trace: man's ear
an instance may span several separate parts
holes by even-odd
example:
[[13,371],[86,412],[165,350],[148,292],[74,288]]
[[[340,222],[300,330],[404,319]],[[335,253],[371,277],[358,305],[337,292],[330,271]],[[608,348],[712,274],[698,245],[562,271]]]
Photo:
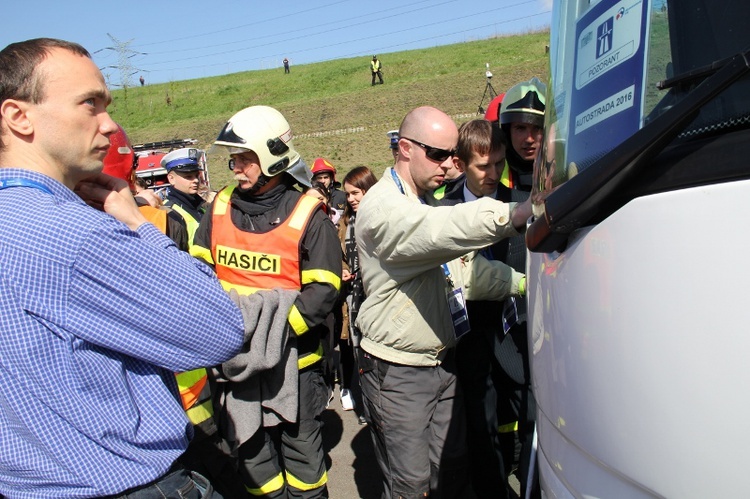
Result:
[[465,166],[463,161],[458,158],[454,156],[453,159],[454,166],[455,166],[457,170],[461,172],[465,172]]
[[411,154],[411,149],[414,145],[412,143],[404,139],[399,139],[399,148],[398,152],[399,156],[402,156],[406,158],[410,158]]
[[33,134],[34,128],[27,114],[30,107],[29,103],[14,99],[6,99],[0,106],[0,115],[3,125],[13,132],[20,135],[29,136]]
[[175,171],[171,171],[167,173],[167,178],[168,182],[170,185],[174,185],[174,176],[177,175],[173,172]]

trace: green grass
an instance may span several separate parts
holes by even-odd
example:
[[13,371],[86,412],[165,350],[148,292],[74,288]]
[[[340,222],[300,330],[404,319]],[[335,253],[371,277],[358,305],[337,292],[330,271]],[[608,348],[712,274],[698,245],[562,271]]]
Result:
[[[418,50],[378,55],[383,65],[384,85],[370,86],[369,57],[343,59],[306,65],[292,66],[290,74],[284,74],[283,68],[239,73],[209,78],[181,81],[115,90],[110,110],[112,117],[124,127],[134,143],[183,138],[197,138],[200,147],[208,148],[228,118],[244,107],[261,104],[275,107],[285,115],[295,135],[295,146],[309,164],[318,156],[326,157],[337,167],[339,179],[355,165],[368,165],[379,175],[392,161],[385,132],[397,128],[407,111],[421,105],[433,105],[452,115],[458,124],[475,117],[486,86],[485,63],[489,63],[494,76],[490,82],[497,92],[503,92],[516,83],[534,76],[547,80],[549,60],[544,48],[549,42],[549,33],[545,31]],[[208,157],[212,188],[218,188],[230,181],[226,157],[213,153]],[[480,103],[486,107],[489,98]]]

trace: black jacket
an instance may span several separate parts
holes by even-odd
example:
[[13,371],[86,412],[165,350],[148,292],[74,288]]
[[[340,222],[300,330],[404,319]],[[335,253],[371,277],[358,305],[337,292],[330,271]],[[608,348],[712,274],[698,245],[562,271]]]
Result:
[[[337,302],[340,287],[341,269],[341,249],[336,229],[323,210],[319,210],[314,213],[303,235],[300,247],[300,271],[320,271],[321,275],[332,277],[335,283],[325,282],[303,282],[301,292],[295,304],[310,329],[298,337],[297,347],[300,356],[313,352],[318,348],[320,338],[328,333],[325,323],[327,317],[332,311]],[[241,230],[256,233],[269,232],[289,216],[302,194],[286,183],[282,183],[264,194],[258,195],[249,195],[237,189],[233,192],[231,199],[231,216],[233,224]],[[212,227],[211,206],[202,220],[195,237],[195,246],[211,249]]]
[[206,203],[200,195],[196,194],[192,195],[184,193],[176,189],[170,187],[164,205],[168,207],[174,205],[178,205],[188,213],[193,216],[194,219],[200,222],[205,212]]

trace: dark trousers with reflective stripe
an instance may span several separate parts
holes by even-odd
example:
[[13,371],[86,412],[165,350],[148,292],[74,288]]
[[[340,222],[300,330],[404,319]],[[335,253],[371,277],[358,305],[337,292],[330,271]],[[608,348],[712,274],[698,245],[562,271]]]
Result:
[[271,428],[262,428],[248,441],[239,448],[240,471],[248,491],[254,496],[270,498],[316,498],[327,497],[325,458],[321,431],[322,425],[321,415],[327,402],[328,390],[322,374],[320,362],[301,371],[299,383],[299,422],[294,424],[287,423]]
[[478,499],[499,499],[508,497],[510,489],[507,478],[514,462],[515,438],[513,430],[502,434],[498,433],[498,427],[505,423],[510,412],[512,421],[517,421],[517,416],[503,390],[503,377],[491,345],[491,341],[497,341],[494,331],[472,331],[461,338],[456,348],[457,375],[464,394],[464,404],[467,420],[467,437],[471,475],[472,487]]
[[360,357],[361,383],[364,401],[365,415],[372,433],[376,457],[384,477],[383,498],[422,498],[428,496],[433,499],[460,498],[468,487],[465,424],[462,395],[455,376],[455,362],[453,351],[449,353],[442,365],[431,367],[418,367],[395,364],[371,357]]

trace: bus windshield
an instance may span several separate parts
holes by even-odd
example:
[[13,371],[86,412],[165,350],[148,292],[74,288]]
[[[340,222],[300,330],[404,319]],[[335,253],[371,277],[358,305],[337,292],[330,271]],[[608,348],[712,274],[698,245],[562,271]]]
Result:
[[[694,90],[702,83],[717,73],[737,55],[749,49],[744,23],[750,11],[750,3],[742,0],[563,0],[554,4],[551,32],[550,69],[546,115],[545,142],[537,166],[533,196],[537,218],[545,214],[545,200],[562,184],[585,171],[639,131],[642,138],[657,119],[682,102],[682,108],[695,97]],[[694,112],[669,141],[671,146],[747,128],[750,123],[750,77],[745,73],[697,106]],[[712,168],[710,161],[703,168]]]

